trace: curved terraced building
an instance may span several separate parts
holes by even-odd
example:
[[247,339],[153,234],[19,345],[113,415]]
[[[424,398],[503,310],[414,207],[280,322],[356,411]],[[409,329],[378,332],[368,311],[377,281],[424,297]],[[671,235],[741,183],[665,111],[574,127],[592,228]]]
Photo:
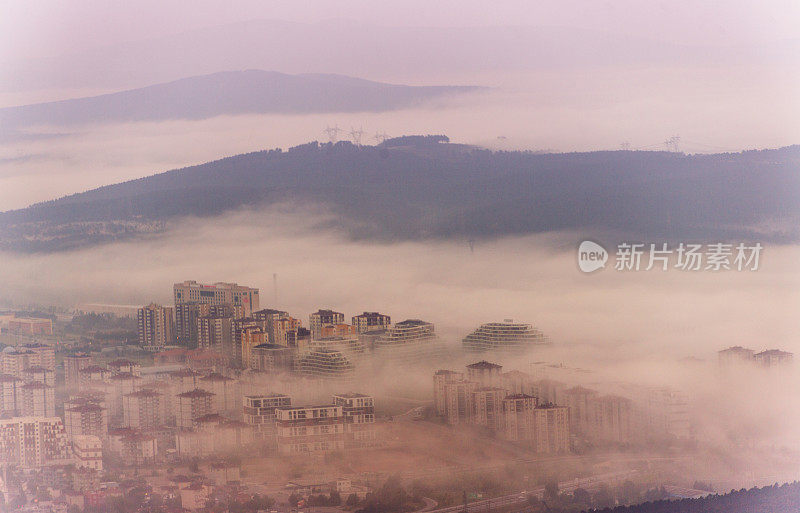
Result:
[[403,364],[417,364],[434,360],[446,356],[446,349],[437,335],[433,323],[416,319],[409,319],[395,324],[388,329],[384,335],[375,340],[374,345],[375,354],[380,360]]
[[525,323],[517,323],[510,319],[506,319],[502,322],[488,323],[482,325],[463,339],[462,343],[465,351],[475,353],[491,351],[523,351],[531,347],[549,344],[549,339],[537,328]]

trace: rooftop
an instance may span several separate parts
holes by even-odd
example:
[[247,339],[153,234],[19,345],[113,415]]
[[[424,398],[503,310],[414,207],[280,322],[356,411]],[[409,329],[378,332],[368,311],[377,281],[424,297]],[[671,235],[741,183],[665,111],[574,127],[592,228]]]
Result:
[[101,411],[105,409],[98,405],[93,403],[84,403],[86,404],[79,405],[72,408],[67,409],[67,411],[74,412],[85,413]]
[[483,360],[466,366],[471,369],[501,369],[502,365],[491,363],[487,361]]
[[178,394],[178,397],[187,398],[200,398],[214,396],[215,394],[211,392],[202,389],[196,388],[195,389],[184,393]]
[[756,357],[761,356],[792,356],[792,353],[776,349],[769,349],[771,350],[766,350],[758,353],[755,355]]
[[130,360],[126,359],[118,359],[112,361],[108,363],[108,366],[117,367],[128,366],[137,365],[136,363]]
[[202,376],[201,381],[218,381],[216,382],[232,381],[233,378],[228,377],[216,372],[213,372],[203,377]]
[[254,346],[254,348],[263,349],[273,350],[284,349],[290,349],[286,346],[276,344],[264,343],[266,344],[261,344]]
[[430,324],[429,322],[418,319],[406,319],[408,320],[401,321],[395,324],[395,326],[405,327],[420,326],[425,326]]
[[337,312],[330,309],[319,309],[318,311],[311,315],[344,315],[340,312]]
[[535,397],[527,394],[519,393],[521,394],[514,394],[506,396],[505,399],[517,400],[518,399],[535,399]]

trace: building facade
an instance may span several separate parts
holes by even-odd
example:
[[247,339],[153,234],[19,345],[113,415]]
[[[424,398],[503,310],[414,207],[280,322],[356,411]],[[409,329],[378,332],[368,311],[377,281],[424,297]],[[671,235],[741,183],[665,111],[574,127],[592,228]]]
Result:
[[230,305],[238,310],[236,318],[249,317],[260,308],[259,289],[239,285],[235,283],[228,283],[220,282],[212,284],[202,284],[192,280],[174,284],[173,288],[175,305],[190,303],[197,303],[215,305]]
[[66,463],[69,458],[69,448],[62,420],[58,417],[17,417],[9,419],[0,419],[0,460],[7,464],[13,464],[23,468],[39,468],[45,465],[55,463]]
[[527,323],[515,323],[512,319],[507,319],[502,322],[488,323],[482,325],[464,338],[462,342],[464,350],[468,352],[479,353],[489,351],[508,351],[521,352],[537,346],[548,344],[548,340],[540,330]]
[[342,313],[327,309],[321,309],[309,315],[309,327],[313,338],[318,338],[322,336],[321,331],[323,326],[328,325],[344,324],[344,314]]
[[175,331],[173,309],[152,303],[137,310],[137,329],[139,344],[144,350],[156,352],[163,350],[164,347],[172,344],[175,340]]
[[316,452],[324,452],[345,449],[345,436],[344,432],[345,420],[342,406],[325,405],[308,407],[298,406],[284,406],[276,409],[276,433],[277,447],[280,454],[292,454]]
[[356,330],[358,334],[372,331],[387,330],[391,325],[391,320],[390,316],[375,312],[363,312],[363,313],[352,317],[352,325]]

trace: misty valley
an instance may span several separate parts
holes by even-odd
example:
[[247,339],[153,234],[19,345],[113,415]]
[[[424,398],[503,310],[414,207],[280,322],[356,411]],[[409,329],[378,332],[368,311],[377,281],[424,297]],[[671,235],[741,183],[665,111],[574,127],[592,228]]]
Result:
[[745,0],[720,6],[691,2],[464,0],[453,2],[332,0],[75,2],[7,0],[0,5],[0,513],[797,513],[800,509],[800,265],[800,4],[778,0]]

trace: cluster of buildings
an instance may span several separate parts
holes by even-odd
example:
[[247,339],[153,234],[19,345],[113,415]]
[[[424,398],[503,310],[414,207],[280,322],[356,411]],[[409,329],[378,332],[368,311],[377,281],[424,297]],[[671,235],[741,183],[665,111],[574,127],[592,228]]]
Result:
[[51,417],[55,415],[55,353],[53,347],[42,344],[29,344],[17,347],[7,347],[0,354],[0,416]]
[[793,360],[793,354],[789,352],[776,349],[770,349],[759,352],[740,346],[734,346],[723,350],[718,351],[718,361],[721,366],[726,367],[741,365],[753,365],[764,368],[775,368],[791,364]]
[[691,435],[687,402],[682,393],[666,388],[622,387],[619,394],[603,394],[595,390],[581,386],[575,386],[549,379],[537,379],[521,371],[502,372],[502,366],[484,360],[467,366],[465,371],[439,370],[433,375],[435,413],[448,424],[477,426],[487,429],[499,438],[528,445],[537,452],[548,453],[566,452],[575,447],[588,445],[629,444],[644,443],[653,439],[666,438],[689,439]]
[[484,360],[467,366],[465,371],[439,370],[434,375],[434,403],[436,414],[452,425],[466,424],[484,427],[501,438],[516,442],[523,442],[538,452],[549,453],[567,452],[570,448],[570,433],[569,412],[567,408],[540,399],[527,387],[515,381],[515,373],[502,373],[502,366]]
[[53,335],[52,319],[46,318],[24,316],[20,316],[13,312],[0,312],[0,333],[9,333],[13,334],[33,337],[39,335]]
[[[260,453],[290,454],[367,447],[377,444],[373,396],[356,393],[334,394],[329,404],[318,406],[295,405],[287,394],[245,394],[243,380],[217,372],[227,367],[207,364],[216,360],[190,359],[192,350],[182,363],[168,363],[181,357],[175,353],[164,363],[143,367],[132,360],[118,359],[100,364],[89,354],[64,355],[64,394],[63,415],[56,417],[53,391],[54,353],[50,346],[26,346],[1,352],[2,414],[0,418],[0,462],[26,468],[71,464],[96,471],[102,470],[104,455],[129,464],[142,464],[199,457],[223,456],[251,449]],[[30,398],[27,391],[29,383],[49,393]]]
[[175,344],[215,352],[231,368],[272,372],[289,372],[320,379],[351,379],[356,369],[367,361],[366,356],[375,356],[371,361],[405,364],[434,361],[446,355],[444,345],[437,335],[433,323],[412,319],[393,324],[390,316],[377,312],[366,312],[353,316],[348,324],[343,313],[328,309],[321,309],[309,315],[307,328],[302,321],[285,311],[269,308],[261,309],[258,289],[231,283],[202,284],[195,281],[186,281],[173,286],[174,307],[151,304],[138,309],[137,320],[139,344],[146,350],[157,352],[168,350]]

